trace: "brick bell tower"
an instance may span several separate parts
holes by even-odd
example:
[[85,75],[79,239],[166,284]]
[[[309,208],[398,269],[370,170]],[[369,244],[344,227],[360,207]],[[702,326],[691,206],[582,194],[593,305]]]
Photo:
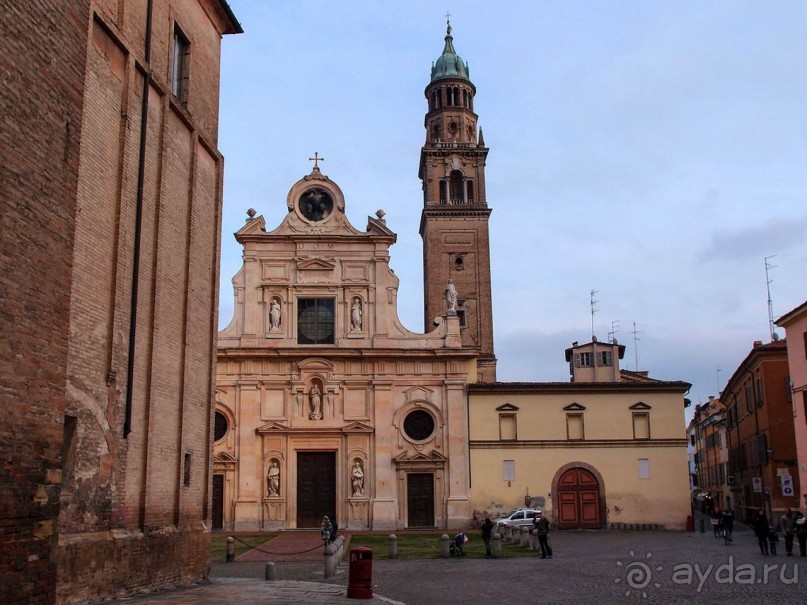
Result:
[[426,141],[421,151],[419,173],[424,194],[424,205],[420,225],[424,249],[425,328],[429,331],[435,317],[446,314],[445,288],[450,278],[456,288],[457,298],[456,309],[460,319],[463,346],[479,349],[478,380],[484,382],[496,382],[496,358],[494,354],[488,223],[491,211],[486,201],[485,184],[485,163],[488,152],[480,129],[477,134],[477,116],[474,112],[475,85],[469,79],[468,65],[455,53],[450,22],[447,26],[444,51],[431,68],[431,79],[424,92],[429,106],[425,117]]

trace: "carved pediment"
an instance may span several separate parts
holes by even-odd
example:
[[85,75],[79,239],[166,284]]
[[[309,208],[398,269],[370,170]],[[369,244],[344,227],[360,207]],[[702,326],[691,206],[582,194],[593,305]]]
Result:
[[265,220],[263,216],[259,216],[248,219],[244,226],[236,232],[236,238],[243,235],[252,235],[265,234]]
[[575,402],[564,407],[563,406],[563,410],[568,411],[582,411],[586,409],[585,406]]
[[405,451],[392,459],[396,463],[404,463],[421,462],[426,463],[443,462],[447,462],[447,457],[435,450],[427,454],[420,451]]
[[333,363],[324,358],[316,358],[312,357],[304,359],[298,363],[299,370],[310,370],[308,371],[327,370],[332,371],[334,367]]
[[407,401],[415,401],[420,400],[431,401],[432,399],[433,391],[430,389],[418,386],[410,388],[404,391],[405,399]]
[[297,260],[297,266],[298,270],[329,271],[333,271],[336,267],[335,258],[318,258],[302,258]]
[[630,406],[629,407],[630,410],[648,410],[652,409],[651,406],[643,402],[639,402]]
[[355,434],[357,433],[362,434],[373,433],[374,431],[372,426],[362,422],[350,422],[343,427],[342,430],[343,433],[351,433]]
[[287,432],[291,429],[287,425],[281,422],[271,421],[255,429],[256,433],[260,434],[267,433]]
[[518,407],[513,404],[509,403],[506,403],[502,405],[496,408],[495,407],[496,411],[504,411],[508,412],[517,411],[519,410],[519,407]]
[[235,464],[236,460],[234,456],[226,452],[221,452],[218,454],[214,454],[213,459],[214,463],[225,464]]

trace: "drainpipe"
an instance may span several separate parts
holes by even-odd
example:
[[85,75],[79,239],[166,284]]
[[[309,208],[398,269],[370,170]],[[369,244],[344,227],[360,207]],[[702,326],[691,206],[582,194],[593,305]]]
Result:
[[132,267],[132,287],[129,326],[128,360],[127,367],[127,383],[125,406],[124,429],[123,434],[125,439],[131,432],[133,389],[136,345],[140,258],[145,173],[145,159],[147,144],[148,106],[148,96],[150,88],[150,61],[153,0],[148,0],[147,4],[143,76],[141,115],[141,126],[139,147],[137,185],[135,215],[133,256]]

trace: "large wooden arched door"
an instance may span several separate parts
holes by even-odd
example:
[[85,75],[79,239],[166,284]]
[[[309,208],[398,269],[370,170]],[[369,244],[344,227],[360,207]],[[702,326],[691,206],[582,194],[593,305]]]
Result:
[[602,527],[600,492],[600,486],[596,477],[588,470],[578,467],[574,467],[564,472],[559,479],[557,485],[558,507],[558,525],[560,529],[572,529],[583,528],[598,529]]

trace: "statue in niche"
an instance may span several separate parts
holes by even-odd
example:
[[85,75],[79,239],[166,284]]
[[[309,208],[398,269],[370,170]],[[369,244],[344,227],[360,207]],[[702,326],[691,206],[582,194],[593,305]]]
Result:
[[268,496],[280,496],[280,469],[277,461],[273,461],[271,466],[267,474],[267,488]]
[[317,384],[314,383],[309,394],[310,404],[310,410],[309,419],[322,419],[322,405],[321,392]]
[[277,299],[272,299],[270,306],[269,317],[270,331],[276,331],[280,329],[281,313],[281,308],[279,303]]
[[351,329],[354,331],[360,331],[362,328],[362,315],[363,313],[361,303],[359,299],[355,298],[352,305],[351,312]]
[[456,314],[457,292],[452,280],[450,278],[445,288],[445,294],[448,310],[448,315]]
[[352,495],[355,497],[365,495],[364,482],[364,473],[360,461],[356,459],[352,471]]

